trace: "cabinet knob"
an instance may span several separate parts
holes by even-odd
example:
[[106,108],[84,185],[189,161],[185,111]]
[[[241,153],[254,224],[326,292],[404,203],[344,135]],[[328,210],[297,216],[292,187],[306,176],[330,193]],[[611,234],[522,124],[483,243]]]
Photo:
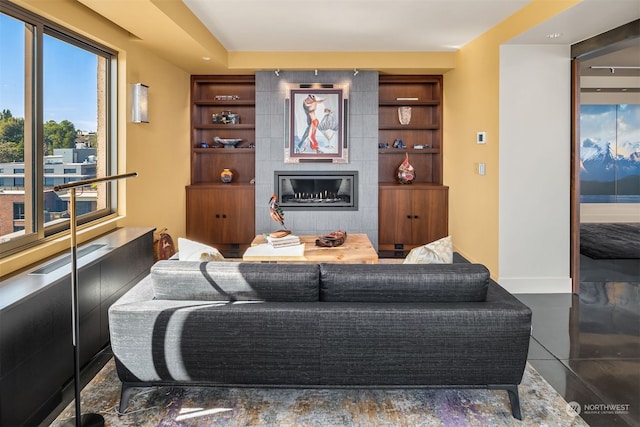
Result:
[[418,219],[419,218],[418,215],[414,215],[413,217],[414,219]]
[[407,219],[412,219],[412,216],[411,215],[407,215]]
[[226,218],[227,217],[225,213],[224,215],[223,213],[222,218]]
[[218,214],[215,215],[216,218],[220,218],[220,215]]

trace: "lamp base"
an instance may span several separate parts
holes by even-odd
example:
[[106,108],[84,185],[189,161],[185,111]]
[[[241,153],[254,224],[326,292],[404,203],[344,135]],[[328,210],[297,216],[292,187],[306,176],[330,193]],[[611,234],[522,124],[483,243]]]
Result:
[[[87,413],[81,415],[80,420],[80,425],[83,427],[103,427],[105,423],[104,417],[102,415],[93,413]],[[68,420],[60,427],[76,427],[76,419],[75,417]]]

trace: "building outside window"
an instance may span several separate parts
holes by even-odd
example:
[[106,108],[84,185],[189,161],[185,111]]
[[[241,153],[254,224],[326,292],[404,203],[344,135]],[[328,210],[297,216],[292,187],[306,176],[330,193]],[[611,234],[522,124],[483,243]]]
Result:
[[[1,2],[0,7],[0,120],[0,256],[38,242],[50,235],[69,229],[69,193],[52,191],[55,185],[114,174],[116,170],[115,111],[115,71],[117,60],[115,52],[71,31],[7,2]],[[82,199],[77,201],[78,223],[95,221],[116,212],[115,184],[101,183],[82,189]]]

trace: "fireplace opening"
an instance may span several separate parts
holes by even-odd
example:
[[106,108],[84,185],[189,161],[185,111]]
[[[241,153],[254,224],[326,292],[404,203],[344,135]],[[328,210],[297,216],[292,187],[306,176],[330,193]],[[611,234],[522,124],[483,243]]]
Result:
[[275,193],[278,197],[280,206],[286,210],[357,210],[357,183],[358,171],[320,171],[316,172],[286,171],[275,171]]

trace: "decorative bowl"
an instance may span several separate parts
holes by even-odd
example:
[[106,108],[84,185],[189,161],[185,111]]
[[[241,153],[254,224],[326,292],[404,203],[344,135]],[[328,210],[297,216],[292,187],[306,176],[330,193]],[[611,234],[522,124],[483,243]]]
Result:
[[222,145],[226,148],[235,148],[235,145],[242,141],[242,139],[226,139],[215,136],[214,139],[215,142]]

